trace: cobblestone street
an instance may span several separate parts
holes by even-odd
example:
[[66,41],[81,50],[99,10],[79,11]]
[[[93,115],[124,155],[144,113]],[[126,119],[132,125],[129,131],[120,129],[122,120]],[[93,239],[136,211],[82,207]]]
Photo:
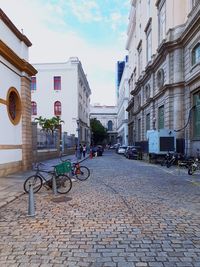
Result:
[[111,267],[200,267],[200,188],[197,182],[193,184],[190,180],[195,178],[187,176],[187,170],[178,170],[174,167],[169,169],[142,161],[128,160],[114,152],[106,151],[102,157],[87,160],[82,163],[91,169],[91,175],[87,181],[81,182],[73,182],[72,190],[66,197],[60,196],[53,196],[51,191],[45,189],[34,195],[35,199],[36,215],[32,217],[27,217],[28,201],[28,196],[24,194],[0,209],[0,266],[24,266],[29,267],[62,266]]

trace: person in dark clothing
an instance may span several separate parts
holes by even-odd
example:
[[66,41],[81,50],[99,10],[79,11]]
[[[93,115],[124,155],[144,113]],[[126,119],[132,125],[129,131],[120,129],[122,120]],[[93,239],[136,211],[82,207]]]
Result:
[[80,143],[79,147],[80,155],[80,160],[82,158],[83,148],[83,147]]
[[86,145],[85,143],[83,146],[83,156],[85,159],[86,152],[86,148],[87,150]]

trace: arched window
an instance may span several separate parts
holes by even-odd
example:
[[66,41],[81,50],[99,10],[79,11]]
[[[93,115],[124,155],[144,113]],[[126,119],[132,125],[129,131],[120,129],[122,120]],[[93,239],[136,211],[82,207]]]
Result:
[[199,43],[193,48],[192,53],[192,65],[194,65],[200,62],[200,43]]
[[112,131],[113,129],[113,123],[110,119],[108,122],[108,131]]
[[8,90],[7,97],[7,110],[9,118],[14,125],[17,125],[19,123],[21,116],[21,101],[20,96],[17,90],[13,87],[12,87]]
[[37,115],[37,103],[33,101],[31,103],[32,111],[32,115]]
[[60,101],[56,101],[54,104],[54,115],[57,116],[61,115],[61,102]]

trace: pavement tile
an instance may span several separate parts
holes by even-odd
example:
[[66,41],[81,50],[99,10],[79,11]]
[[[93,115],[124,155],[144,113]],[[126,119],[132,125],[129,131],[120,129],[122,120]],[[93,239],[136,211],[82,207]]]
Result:
[[[0,185],[0,266],[47,266],[51,267],[60,266],[116,267],[199,267],[200,263],[200,201],[199,188],[188,182],[186,174],[181,172],[182,177],[172,170],[170,174],[163,168],[140,161],[129,161],[117,154],[108,152],[102,157],[98,157],[84,163],[91,168],[91,177],[86,181],[73,183],[72,190],[68,193],[69,201],[56,202],[51,190],[42,189],[38,194],[34,194],[36,215],[32,217],[27,217],[28,196],[24,194],[22,186],[26,174],[16,176],[16,182],[14,187],[14,175],[9,177],[7,181],[3,179]],[[5,191],[8,196],[5,200]]]

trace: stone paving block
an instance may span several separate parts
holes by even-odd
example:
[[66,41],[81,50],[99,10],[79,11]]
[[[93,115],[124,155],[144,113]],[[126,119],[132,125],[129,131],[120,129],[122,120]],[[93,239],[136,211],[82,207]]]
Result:
[[[52,192],[44,190],[36,196],[36,216],[32,218],[27,218],[27,195],[22,194],[18,198],[1,208],[0,233],[0,254],[3,258],[0,262],[0,267],[8,261],[14,264],[28,267],[32,264],[46,265],[50,267],[62,266],[115,267],[127,267],[131,266],[138,267],[188,267],[198,267],[200,260],[200,211],[199,207],[200,199],[199,190],[186,182],[186,178],[169,174],[162,168],[157,168],[147,164],[141,168],[140,161],[128,161],[114,153],[96,160],[87,162],[92,171],[91,177],[85,182],[73,184],[73,190],[69,192],[70,201],[58,203],[52,202]],[[134,172],[129,171],[134,168]]]

